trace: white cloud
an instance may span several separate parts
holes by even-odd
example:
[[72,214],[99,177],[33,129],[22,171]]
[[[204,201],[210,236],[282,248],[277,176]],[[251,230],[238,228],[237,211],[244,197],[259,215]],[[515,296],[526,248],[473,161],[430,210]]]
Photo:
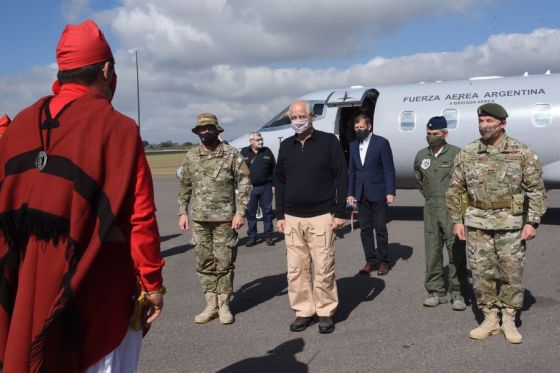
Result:
[[[541,73],[547,70],[560,71],[560,29],[539,29],[527,34],[504,34],[491,36],[484,44],[468,46],[452,53],[422,53],[394,58],[375,57],[364,63],[342,68],[328,67],[322,68],[302,67],[302,61],[353,55],[364,47],[364,41],[372,40],[398,27],[409,18],[442,16],[450,12],[466,12],[486,1],[480,0],[465,0],[450,2],[431,0],[409,0],[406,7],[396,7],[391,0],[355,0],[349,8],[345,2],[332,0],[267,2],[254,0],[190,0],[188,8],[183,0],[123,0],[121,7],[95,15],[95,19],[106,31],[110,28],[123,49],[115,51],[119,81],[115,102],[115,107],[136,119],[136,76],[134,56],[126,50],[139,49],[142,127],[144,139],[155,142],[171,139],[180,142],[195,139],[190,130],[197,114],[204,111],[215,112],[226,128],[225,137],[232,138],[262,125],[295,98],[309,92],[358,84],[369,86],[439,80],[451,80],[483,75],[519,75],[524,72]],[[3,110],[13,115],[16,110],[32,103],[37,97],[48,93],[56,72],[53,67],[43,67],[14,76],[0,75],[0,95],[3,99]]]

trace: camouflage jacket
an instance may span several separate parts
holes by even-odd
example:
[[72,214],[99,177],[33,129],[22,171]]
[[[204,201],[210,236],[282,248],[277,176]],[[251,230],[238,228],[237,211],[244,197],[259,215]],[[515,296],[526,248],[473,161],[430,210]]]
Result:
[[187,214],[189,204],[192,200],[191,217],[193,221],[230,221],[236,213],[243,216],[250,197],[252,187],[249,177],[249,169],[236,149],[226,144],[221,143],[214,151],[207,151],[201,146],[196,147],[187,152],[182,168],[178,197],[179,209],[179,214]]
[[494,230],[508,230],[521,229],[525,221],[538,222],[546,210],[546,198],[542,173],[542,168],[537,156],[526,145],[506,135],[496,147],[487,146],[478,140],[466,146],[456,156],[449,189],[446,195],[446,202],[451,214],[453,223],[463,223],[460,200],[462,194],[467,193],[470,198],[477,201],[491,202],[510,199],[515,195],[521,195],[525,197],[527,207],[522,215],[514,216],[509,208],[483,210],[468,205],[464,218],[464,224],[474,228]]
[[429,147],[425,147],[418,152],[415,158],[414,165],[414,169],[418,188],[427,201],[432,198],[444,198],[449,186],[449,182],[455,156],[461,149],[451,144],[445,144],[438,156],[434,156]]

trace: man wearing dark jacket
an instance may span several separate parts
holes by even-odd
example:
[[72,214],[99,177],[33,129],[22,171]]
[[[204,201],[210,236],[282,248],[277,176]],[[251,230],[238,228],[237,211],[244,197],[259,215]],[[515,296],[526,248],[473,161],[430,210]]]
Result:
[[262,135],[258,132],[252,132],[250,135],[250,146],[243,148],[241,153],[250,170],[250,178],[253,187],[246,213],[248,224],[248,239],[246,246],[254,246],[257,242],[257,209],[260,204],[263,217],[264,231],[267,244],[270,246],[274,245],[272,219],[273,173],[276,162],[274,156],[269,148],[263,146],[263,140]]
[[[366,261],[364,268],[360,270],[358,274],[368,274],[377,269],[377,275],[383,276],[389,272],[388,234],[386,225],[387,205],[394,202],[396,192],[395,169],[390,145],[388,140],[372,133],[373,126],[368,116],[359,114],[354,121],[354,130],[357,138],[350,145],[349,176],[348,197],[347,202],[353,206],[357,204],[360,219],[361,239]],[[377,249],[374,242],[373,233],[374,228],[376,233]]]
[[[295,332],[306,330],[315,314],[319,316],[319,333],[331,333],[334,329],[333,317],[338,304],[338,296],[335,278],[334,246],[335,230],[343,225],[347,182],[347,168],[341,145],[334,135],[316,130],[312,126],[313,114],[308,102],[299,100],[291,105],[289,114],[294,135],[281,142],[275,174],[277,220],[277,229],[285,235],[287,252],[288,278],[288,293],[291,307],[296,312],[296,320],[290,325],[290,329]],[[313,264],[313,279],[310,269]]]

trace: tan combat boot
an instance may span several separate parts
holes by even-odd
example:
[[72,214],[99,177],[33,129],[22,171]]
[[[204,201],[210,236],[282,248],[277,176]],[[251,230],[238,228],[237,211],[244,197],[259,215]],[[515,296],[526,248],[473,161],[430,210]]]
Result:
[[502,330],[504,333],[506,339],[509,343],[516,344],[522,343],[522,335],[518,331],[515,325],[515,320],[516,310],[511,308],[506,308],[502,310]]
[[226,294],[222,293],[218,295],[218,310],[220,322],[223,324],[230,324],[234,322],[234,318],[229,308],[229,304],[230,294]]
[[212,292],[205,292],[205,296],[207,303],[207,305],[203,312],[195,317],[195,322],[199,324],[204,324],[218,317],[218,311],[217,294]]
[[470,338],[478,340],[482,340],[486,339],[490,335],[495,335],[500,334],[501,329],[500,328],[498,314],[498,309],[494,308],[489,309],[484,307],[482,310],[484,314],[485,318],[482,324],[476,328],[470,331],[469,336]]

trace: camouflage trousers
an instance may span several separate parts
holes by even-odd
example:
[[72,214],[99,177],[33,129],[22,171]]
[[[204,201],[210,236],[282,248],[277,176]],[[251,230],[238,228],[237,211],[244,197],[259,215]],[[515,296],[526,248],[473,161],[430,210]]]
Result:
[[197,272],[204,292],[224,293],[231,294],[232,292],[234,275],[234,263],[236,259],[238,235],[235,231],[231,229],[231,222],[203,222],[193,221],[192,227],[193,231],[193,238],[195,245],[195,254],[197,265]]
[[[521,241],[521,230],[487,230],[467,227],[467,241],[466,245],[468,261],[471,269],[476,300],[479,308],[509,308],[520,309],[523,303],[524,291],[522,281],[522,277],[526,251],[525,241]],[[500,290],[497,294],[497,277],[500,281]]]

